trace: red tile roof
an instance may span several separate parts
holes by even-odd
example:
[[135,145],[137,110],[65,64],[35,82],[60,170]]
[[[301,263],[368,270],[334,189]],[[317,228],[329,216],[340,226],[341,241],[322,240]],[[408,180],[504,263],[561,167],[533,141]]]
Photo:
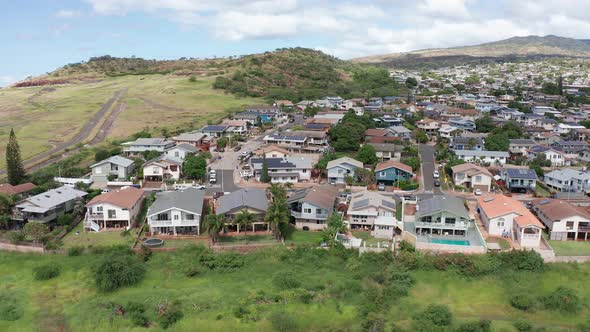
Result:
[[25,183],[14,186],[10,184],[0,184],[0,193],[2,193],[6,195],[16,195],[28,192],[38,187],[36,185],[30,182],[26,183]]
[[409,173],[412,173],[412,167],[409,166],[405,164],[391,160],[390,161],[382,162],[376,165],[375,172],[393,167],[403,170]]
[[131,209],[135,206],[138,201],[142,199],[144,192],[142,189],[139,189],[132,187],[124,189],[108,192],[95,197],[89,202],[88,202],[86,206],[90,206],[95,204],[104,203],[112,204],[113,205],[124,208]]
[[544,227],[542,223],[520,202],[504,195],[487,195],[478,197],[478,205],[488,218],[494,218],[511,213],[515,213],[519,215],[513,219],[520,227],[531,226],[535,226],[540,228]]

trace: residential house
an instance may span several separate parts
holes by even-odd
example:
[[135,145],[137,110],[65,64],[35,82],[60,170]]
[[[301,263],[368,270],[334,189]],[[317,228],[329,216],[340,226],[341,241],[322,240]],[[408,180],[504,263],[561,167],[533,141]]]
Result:
[[181,143],[167,150],[166,150],[165,154],[168,156],[184,161],[187,156],[191,155],[195,155],[199,153],[199,149],[193,145],[185,143]]
[[270,146],[265,146],[256,151],[256,155],[261,157],[263,156],[267,158],[282,158],[289,157],[292,153],[287,150],[282,148],[275,145],[268,145]]
[[133,187],[129,187],[124,189],[107,192],[95,197],[86,204],[87,211],[85,216],[84,227],[86,230],[99,231],[107,229],[130,229],[135,222],[137,217],[140,213],[144,196],[144,191]]
[[510,139],[509,142],[509,151],[512,157],[513,156],[527,156],[528,150],[528,149],[537,144],[531,139]]
[[294,219],[296,228],[304,230],[321,230],[327,228],[327,221],[333,212],[338,192],[337,188],[331,185],[323,185],[295,191],[288,199],[291,215]]
[[554,170],[544,175],[544,181],[546,185],[560,192],[575,192],[590,193],[590,172],[581,170],[577,170],[569,168],[563,168]]
[[382,137],[393,136],[393,135],[389,130],[380,128],[368,128],[363,134],[366,141],[372,137]]
[[590,240],[590,214],[586,207],[576,206],[563,200],[553,199],[541,198],[533,201],[533,205],[532,209],[547,228],[550,240],[559,241],[573,240],[576,241],[586,241]]
[[109,177],[114,177],[114,179],[125,180],[131,176],[135,167],[134,161],[120,156],[111,156],[111,157],[96,163],[90,166],[92,172],[91,179],[98,187],[102,187],[106,186]]
[[330,124],[320,123],[308,123],[304,125],[304,130],[307,131],[323,131],[328,132],[331,127],[331,125]]
[[578,154],[582,151],[589,148],[589,144],[584,141],[572,140],[561,140],[563,141],[554,142],[554,143],[550,145],[557,150],[561,151],[567,154]]
[[245,135],[247,135],[249,131],[250,124],[248,121],[244,120],[235,120],[225,119],[222,124],[228,126],[227,132],[230,134]]
[[[246,211],[255,216],[251,226],[253,231],[270,230],[269,224],[264,220],[268,205],[269,200],[264,189],[244,188],[219,197],[216,202],[215,214],[224,215],[230,223],[234,222],[237,215],[238,215],[244,211]],[[240,226],[237,224],[237,231],[240,232]]]
[[56,219],[60,216],[73,210],[76,202],[88,194],[84,191],[78,190],[65,185],[58,188],[52,189],[40,194],[29,197],[17,203],[13,211],[13,219],[26,222],[33,221],[44,223],[50,222]]
[[574,130],[585,129],[585,127],[584,126],[577,123],[571,122],[565,122],[563,123],[558,123],[553,130],[554,133],[559,134],[568,134],[572,131]]
[[509,153],[504,151],[488,151],[466,150],[453,150],[457,158],[463,160],[467,162],[480,162],[492,165],[504,165],[509,156]]
[[560,136],[552,132],[541,132],[534,134],[532,137],[535,142],[540,145],[550,145],[556,142],[563,140]]
[[194,188],[190,188],[184,190],[170,191],[158,193],[155,200],[147,211],[147,222],[150,229],[150,233],[154,235],[161,234],[169,235],[194,234],[199,235],[201,231],[200,225],[203,213],[203,204],[205,191]]
[[296,136],[289,133],[285,133],[283,134],[270,134],[264,136],[263,141],[267,144],[271,144],[278,145],[284,148],[301,150],[307,146],[307,136]]
[[456,150],[473,150],[480,151],[485,150],[485,143],[482,137],[464,137],[460,136],[452,138],[449,147]]
[[210,150],[211,144],[214,143],[214,138],[202,133],[198,132],[193,132],[189,133],[183,133],[179,135],[172,138],[173,141],[177,144],[189,144],[196,147],[201,151],[205,152]]
[[374,147],[376,152],[376,156],[382,161],[386,161],[391,160],[400,161],[401,157],[401,153],[403,149],[403,145],[390,143],[367,143]]
[[161,156],[153,159],[144,163],[143,167],[143,176],[144,180],[149,181],[157,181],[176,180],[180,179],[182,172],[182,160],[165,154]]
[[536,182],[538,178],[534,170],[527,168],[522,168],[504,167],[501,172],[501,177],[504,181],[506,186],[510,191],[519,190],[533,190],[536,186]]
[[440,128],[440,124],[438,121],[431,119],[426,118],[416,122],[416,127],[421,130],[431,135],[436,135],[436,134]]
[[221,137],[226,136],[229,134],[228,130],[230,126],[226,125],[208,125],[202,128],[201,128],[200,132],[208,136],[217,137],[217,138]]
[[356,169],[363,167],[363,163],[352,158],[347,157],[343,157],[335,160],[330,161],[327,165],[327,170],[328,182],[331,184],[346,184],[346,176],[354,177]]
[[144,152],[151,151],[164,152],[175,145],[174,141],[163,138],[139,138],[134,141],[122,143],[123,148],[123,152],[128,156],[136,156],[140,155]]
[[28,197],[29,193],[35,189],[37,188],[37,186],[30,182],[26,182],[28,183],[23,183],[18,185],[14,185],[14,186],[8,183],[2,184],[0,184],[0,193],[5,195],[8,196],[15,196],[17,195],[23,197]]
[[311,146],[324,147],[328,146],[328,133],[324,131],[306,131],[300,130],[302,131],[295,131],[287,132],[286,134],[294,136],[303,137],[307,137],[306,143]]
[[482,221],[490,235],[509,237],[517,241],[522,248],[538,248],[540,245],[542,233],[544,226],[522,203],[514,199],[501,194],[496,195],[488,195],[479,197],[477,201],[477,205]]
[[346,221],[350,229],[357,229],[370,230],[373,236],[377,238],[392,239],[396,232],[396,228],[402,228],[401,222],[396,219],[396,209],[397,205],[395,200],[392,196],[388,196],[375,191],[365,191],[353,194],[347,212],[347,217]]
[[390,186],[394,186],[396,183],[396,181],[400,181],[409,180],[413,177],[413,172],[411,167],[400,162],[391,160],[383,162],[377,164],[375,170],[376,177],[376,181],[378,184],[382,184]]
[[312,162],[311,158],[305,157],[287,157],[283,158],[251,158],[250,161],[251,166],[254,171],[254,175],[256,180],[260,181],[264,159],[266,161],[268,172],[272,183],[297,183],[303,181],[309,181],[311,178]]
[[463,130],[468,131],[474,131],[476,130],[476,126],[474,121],[458,118],[448,119],[448,124],[453,127]]
[[484,192],[490,192],[493,175],[485,168],[471,163],[467,163],[458,165],[452,167],[453,181],[456,186],[463,186],[469,188],[478,189]]
[[[467,240],[467,245],[472,245],[472,241],[468,236],[468,231],[471,226],[472,222],[468,212],[465,207],[463,199],[449,195],[443,194],[424,199],[418,201],[416,209],[415,221],[406,223],[403,229],[416,235],[419,241],[427,241],[431,243],[452,244],[456,241],[463,243]],[[445,238],[453,239],[444,241]]]
[[402,140],[407,141],[411,140],[412,132],[412,131],[407,128],[403,126],[394,126],[389,128],[390,133],[391,132],[394,137],[398,137]]
[[546,160],[551,161],[551,166],[555,167],[564,166],[566,162],[565,154],[562,152],[552,148],[544,146],[536,145],[528,149],[528,154],[530,159],[533,159],[540,155],[544,155]]

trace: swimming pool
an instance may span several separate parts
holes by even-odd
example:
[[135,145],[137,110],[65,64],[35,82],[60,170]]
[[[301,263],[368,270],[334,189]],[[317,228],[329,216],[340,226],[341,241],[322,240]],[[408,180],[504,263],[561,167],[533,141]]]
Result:
[[466,240],[462,240],[442,239],[430,239],[430,243],[441,244],[457,245],[468,246],[470,245],[470,242]]

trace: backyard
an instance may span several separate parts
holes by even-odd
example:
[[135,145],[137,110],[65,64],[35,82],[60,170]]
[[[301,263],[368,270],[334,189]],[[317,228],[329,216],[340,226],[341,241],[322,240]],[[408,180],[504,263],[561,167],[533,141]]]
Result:
[[66,235],[63,239],[64,248],[79,247],[90,247],[100,245],[106,246],[113,245],[127,245],[131,246],[137,237],[137,228],[132,229],[129,233],[124,234],[120,231],[87,232],[83,230],[83,222],[80,222],[75,228]]
[[[543,272],[508,271],[475,277],[462,276],[457,270],[417,269],[409,273],[415,281],[407,296],[399,296],[385,304],[370,299],[375,289],[381,289],[379,274],[391,268],[389,261],[378,255],[364,255],[319,249],[288,250],[279,246],[246,255],[225,255],[223,262],[242,262],[236,268],[220,270],[201,268],[197,276],[185,276],[186,265],[194,255],[189,251],[156,253],[145,263],[147,274],[137,285],[123,288],[107,294],[96,291],[92,270],[100,258],[99,254],[84,253],[80,256],[40,255],[0,252],[0,294],[12,294],[17,297],[16,308],[22,311],[22,318],[12,321],[0,320],[0,331],[145,331],[144,327],[134,327],[132,319],[118,308],[132,302],[145,304],[147,318],[152,322],[147,330],[162,331],[158,324],[158,307],[177,302],[184,314],[169,330],[176,331],[194,331],[196,326],[202,331],[337,331],[357,331],[364,320],[361,315],[366,306],[383,307],[384,331],[390,331],[392,322],[411,332],[414,317],[432,303],[448,305],[454,317],[453,326],[468,321],[488,318],[492,323],[492,331],[518,331],[512,326],[515,320],[525,320],[548,331],[578,331],[577,325],[588,320],[590,291],[581,275],[590,274],[590,264],[555,264],[547,266]],[[574,290],[583,303],[578,314],[540,308],[523,312],[511,306],[510,301],[514,294],[546,295],[561,285],[566,285]],[[61,274],[51,280],[38,281],[33,278],[32,269],[46,263],[61,267]],[[275,282],[280,274],[296,276],[289,286]],[[282,312],[287,329],[272,318]]]
[[548,240],[549,245],[554,249],[556,256],[590,256],[590,241],[586,242],[578,241],[554,241]]

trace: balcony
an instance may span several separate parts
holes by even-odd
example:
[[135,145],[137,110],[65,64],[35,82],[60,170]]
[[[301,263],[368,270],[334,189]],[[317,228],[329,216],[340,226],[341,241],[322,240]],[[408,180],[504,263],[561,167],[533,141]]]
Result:
[[427,228],[454,229],[458,229],[465,230],[468,228],[469,224],[466,222],[457,222],[453,224],[434,223],[422,222],[415,222],[415,227],[418,228]]
[[104,215],[102,214],[88,214],[87,217],[88,220],[104,220]]

